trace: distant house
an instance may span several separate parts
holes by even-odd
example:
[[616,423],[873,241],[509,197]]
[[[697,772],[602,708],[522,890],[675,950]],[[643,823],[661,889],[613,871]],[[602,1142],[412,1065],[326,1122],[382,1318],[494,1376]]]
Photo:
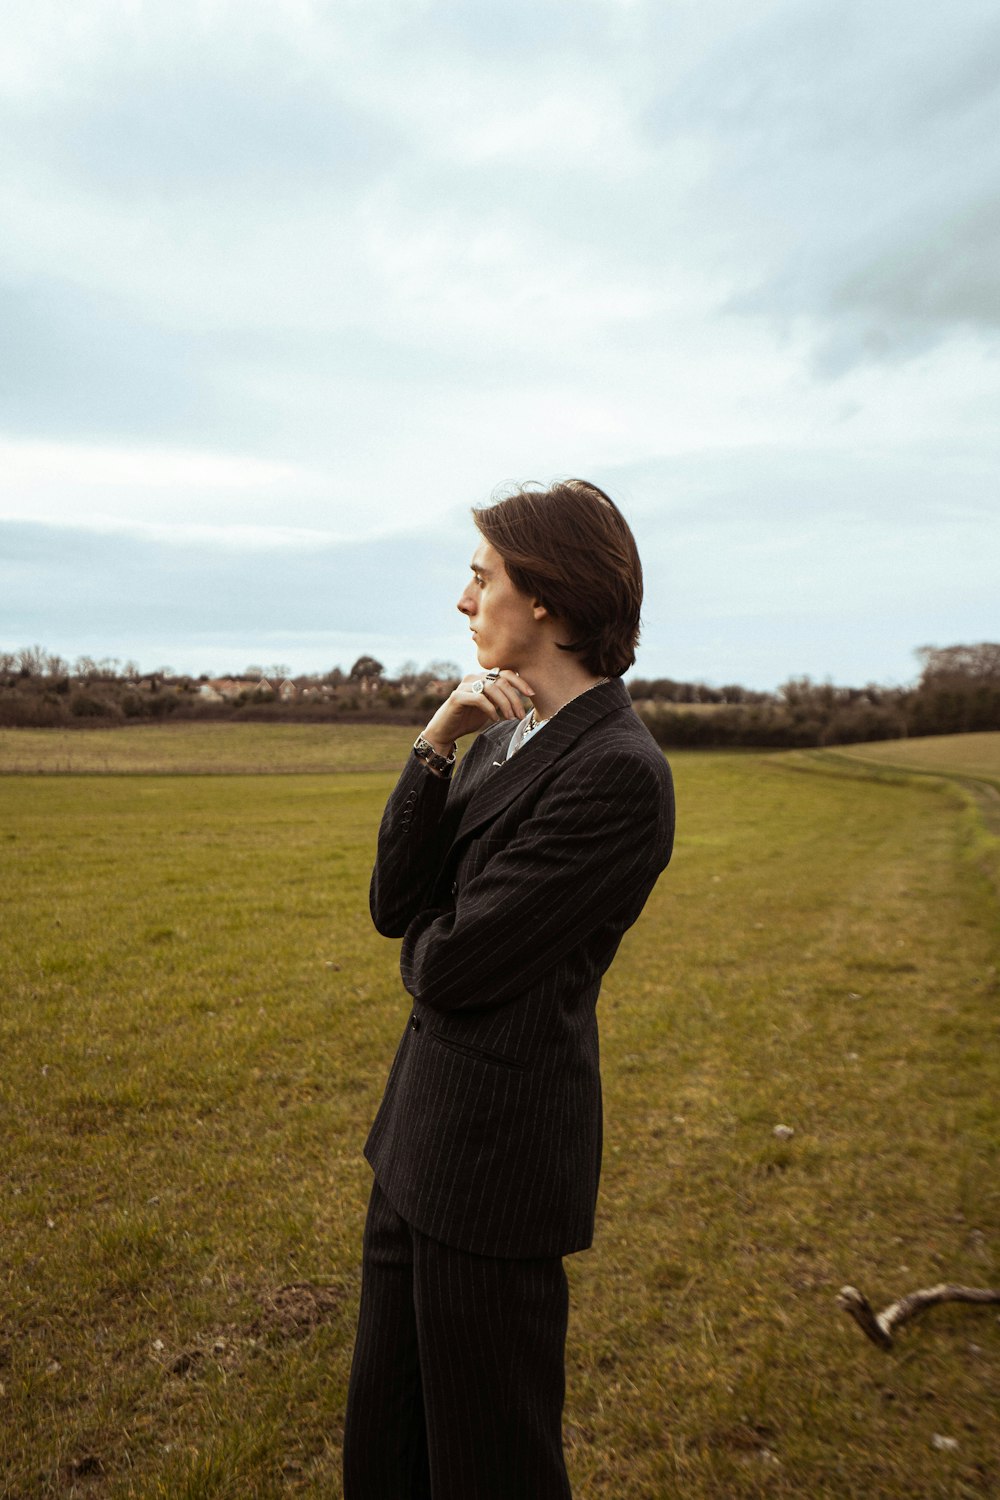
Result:
[[290,679],[286,678],[273,682],[262,676],[256,686],[256,690],[270,693],[281,701],[287,702],[294,699],[298,693],[295,683]]
[[245,679],[221,678],[206,681],[199,684],[199,697],[205,701],[214,702],[233,701],[241,695],[253,691],[255,686],[254,681]]

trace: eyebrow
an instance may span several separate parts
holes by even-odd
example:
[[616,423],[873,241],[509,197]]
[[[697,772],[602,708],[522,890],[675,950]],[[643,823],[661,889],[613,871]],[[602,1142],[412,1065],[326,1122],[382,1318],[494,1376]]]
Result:
[[491,571],[488,567],[476,563],[474,559],[469,563],[470,571],[481,574],[487,577],[492,576]]

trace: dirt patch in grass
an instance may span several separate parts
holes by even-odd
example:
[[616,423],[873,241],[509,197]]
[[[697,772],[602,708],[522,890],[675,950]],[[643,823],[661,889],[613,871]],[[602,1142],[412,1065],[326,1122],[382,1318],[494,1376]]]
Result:
[[341,1288],[330,1286],[320,1286],[310,1282],[297,1282],[283,1285],[261,1295],[262,1312],[259,1319],[251,1324],[251,1331],[258,1336],[275,1335],[282,1337],[302,1337],[337,1315],[344,1306],[345,1294]]

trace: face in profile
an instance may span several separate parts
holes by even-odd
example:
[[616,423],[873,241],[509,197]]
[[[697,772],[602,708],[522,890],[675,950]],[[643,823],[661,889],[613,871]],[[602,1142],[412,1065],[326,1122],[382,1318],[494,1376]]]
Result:
[[489,542],[481,539],[470,564],[471,577],[456,607],[468,618],[480,666],[487,668],[508,668],[526,672],[537,652],[541,639],[541,623],[548,616],[544,608],[516,589],[508,575],[501,556]]

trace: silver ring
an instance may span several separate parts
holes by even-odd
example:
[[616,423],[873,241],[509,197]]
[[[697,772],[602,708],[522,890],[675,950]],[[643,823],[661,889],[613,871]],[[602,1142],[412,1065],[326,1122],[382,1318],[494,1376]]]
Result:
[[485,684],[483,679],[479,679],[472,683],[469,690],[474,694],[479,694],[483,692]]
[[494,669],[487,673],[484,680],[487,682],[495,682],[500,678],[501,674],[500,669]]

